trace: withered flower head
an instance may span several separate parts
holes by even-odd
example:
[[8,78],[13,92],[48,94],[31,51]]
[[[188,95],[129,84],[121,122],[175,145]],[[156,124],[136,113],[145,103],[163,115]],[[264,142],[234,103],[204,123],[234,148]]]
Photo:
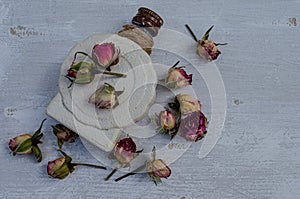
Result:
[[169,73],[167,79],[166,78],[166,83],[167,87],[176,89],[184,87],[192,84],[192,74],[188,75],[184,69],[183,68],[185,67],[176,67],[176,65],[180,62],[178,61],[174,66],[169,69]]
[[178,134],[185,138],[186,140],[196,142],[200,140],[205,136],[207,132],[207,128],[208,124],[207,119],[204,114],[200,111],[195,111],[197,112],[188,113],[190,114],[186,115],[181,118],[181,122],[178,130]]
[[106,43],[98,44],[94,45],[92,52],[92,56],[93,60],[97,61],[98,64],[107,69],[110,71],[110,66],[117,64],[118,62],[120,51],[120,50],[114,43],[110,42],[111,43]]
[[47,172],[50,177],[60,179],[60,180],[64,179],[71,173],[75,170],[74,166],[84,166],[102,169],[106,170],[106,167],[96,165],[79,163],[72,163],[72,158],[65,153],[63,151],[59,150],[64,156],[63,158],[59,158],[52,161],[49,161],[47,167]]
[[165,111],[161,111],[159,115],[159,122],[160,128],[161,128],[163,132],[168,132],[174,129],[176,125],[176,120],[174,115],[171,111],[167,110],[163,110]]
[[171,170],[162,159],[156,159],[155,155],[156,157],[155,146],[153,149],[152,155],[152,159],[151,161],[147,161],[146,163],[149,177],[153,180],[156,185],[162,182],[161,179],[162,178],[163,178],[167,179],[171,174]]
[[38,144],[43,143],[39,140],[43,137],[43,133],[41,133],[42,126],[46,119],[44,119],[40,125],[39,129],[32,135],[28,134],[25,134],[17,136],[16,137],[11,139],[9,143],[9,147],[13,154],[13,155],[20,154],[30,154],[33,152],[38,162],[41,162],[42,158],[42,154],[40,148],[39,150]]
[[116,92],[114,87],[107,83],[106,83],[98,89],[97,88],[96,92],[91,95],[88,102],[94,104],[97,108],[102,109],[112,109],[116,106],[118,105],[118,95],[122,93],[122,92],[117,91]]
[[208,61],[216,60],[221,53],[218,49],[217,46],[222,45],[227,45],[227,43],[222,43],[224,44],[218,43],[216,43],[208,39],[209,38],[209,34],[212,29],[215,26],[212,26],[207,30],[205,34],[200,41],[197,38],[189,26],[186,23],[186,27],[194,39],[197,43],[197,53],[204,59]]
[[201,105],[200,101],[196,99],[189,95],[185,94],[177,94],[175,98],[174,103],[169,103],[169,106],[174,109],[179,111],[182,115],[184,115],[197,111],[201,111]]
[[64,142],[72,143],[73,142],[78,138],[78,134],[61,124],[57,124],[57,125],[51,127],[53,128],[53,132],[57,138],[57,142],[60,149],[61,149]]

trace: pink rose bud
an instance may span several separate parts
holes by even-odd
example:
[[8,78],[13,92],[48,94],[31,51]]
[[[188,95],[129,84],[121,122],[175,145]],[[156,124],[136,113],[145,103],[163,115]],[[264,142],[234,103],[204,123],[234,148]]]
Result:
[[196,111],[198,112],[193,112],[189,114],[184,116],[181,118],[181,122],[178,130],[178,134],[185,138],[187,140],[196,142],[200,140],[204,137],[207,132],[207,128],[208,124],[207,119],[204,114],[200,111]]
[[25,134],[17,136],[11,139],[9,143],[9,147],[15,157],[16,154],[30,154],[33,152],[38,162],[41,162],[42,158],[42,154],[38,146],[38,144],[43,143],[39,140],[43,137],[43,133],[41,133],[42,126],[46,119],[44,119],[40,125],[39,129],[32,135],[28,134]]
[[63,179],[67,177],[71,171],[69,167],[68,168],[68,163],[67,163],[65,158],[59,158],[53,161],[49,161],[48,163],[47,170],[48,175],[54,178]]
[[32,153],[32,136],[29,134],[24,134],[22,135],[16,136],[15,138],[11,139],[9,143],[9,147],[13,153],[13,155],[20,154],[28,154]]
[[171,174],[171,170],[162,159],[158,159],[151,162],[148,162],[147,166],[148,170],[148,172],[150,172],[153,177],[162,178],[163,178],[167,179]]
[[204,59],[208,61],[211,61],[217,59],[217,57],[222,53],[218,50],[217,46],[220,45],[227,45],[227,43],[222,44],[220,43],[215,43],[212,41],[207,38],[209,38],[209,34],[212,29],[215,26],[212,26],[207,30],[205,34],[200,41],[197,38],[189,26],[186,23],[186,27],[192,36],[193,38],[197,43],[197,53]]
[[218,49],[216,44],[210,40],[202,40],[198,43],[197,47],[197,51],[200,56],[204,59],[210,61],[217,59],[217,58],[221,53]]
[[59,158],[52,161],[49,161],[47,167],[47,172],[50,177],[60,179],[64,179],[71,173],[75,170],[74,166],[84,166],[102,169],[106,170],[106,167],[96,165],[80,163],[72,163],[72,158],[65,153],[63,151],[59,150],[64,156],[63,158]]
[[120,167],[125,167],[130,166],[130,162],[140,153],[144,150],[141,150],[137,151],[135,142],[130,138],[125,138],[117,142],[117,143],[114,148],[114,156],[118,161],[118,163],[116,167],[105,179],[105,181],[109,180]]
[[94,104],[97,108],[102,109],[111,109],[118,105],[118,101],[116,92],[114,87],[106,83],[105,84],[105,85],[96,90],[96,92],[90,96],[89,100],[89,104],[90,103]]
[[146,161],[146,164],[148,172],[149,177],[153,180],[156,185],[162,182],[161,179],[162,178],[163,178],[167,179],[171,174],[171,170],[162,159],[156,159],[156,150],[154,146],[152,152],[152,157],[151,161]]
[[129,176],[134,175],[141,171],[145,169],[146,166],[147,172],[151,180],[153,180],[156,185],[162,182],[161,179],[162,178],[163,178],[167,179],[171,174],[171,170],[162,159],[156,159],[156,151],[155,147],[153,147],[151,160],[147,160],[143,165],[139,167],[135,170],[120,177],[115,180],[116,182],[121,180]]
[[185,94],[180,94],[175,97],[175,103],[169,103],[170,107],[176,109],[177,109],[181,112],[180,113],[184,115],[187,114],[198,111],[201,111],[201,105],[200,101],[196,99],[189,95]]
[[93,81],[95,76],[95,72],[97,69],[95,64],[93,64],[86,62],[79,62],[78,64],[72,65],[68,71],[67,76],[65,77],[70,78],[70,81],[74,82],[72,83],[81,84],[87,84]]
[[102,44],[96,44],[93,48],[92,52],[92,56],[93,60],[97,61],[97,63],[105,68],[107,68],[118,63],[118,60],[120,52],[119,48],[114,45],[116,44],[110,43],[104,43]]
[[117,160],[122,164],[127,164],[131,162],[136,156],[137,155],[136,146],[135,142],[130,138],[125,138],[121,140],[116,144],[116,145],[114,149],[114,154]]
[[77,134],[73,131],[69,129],[63,125],[62,124],[58,124],[54,126],[51,127],[53,128],[53,132],[57,138],[57,142],[60,149],[61,149],[64,142],[73,143],[78,138],[78,134]]
[[176,125],[176,121],[175,117],[171,111],[167,110],[163,111],[162,111],[159,116],[160,121],[160,125],[163,131],[163,132],[167,132],[172,130],[174,129]]
[[169,74],[166,80],[166,83],[167,87],[176,89],[184,87],[192,84],[192,74],[188,75],[187,74],[185,70],[183,68],[185,67],[174,67],[180,62],[177,62],[174,66],[169,69]]

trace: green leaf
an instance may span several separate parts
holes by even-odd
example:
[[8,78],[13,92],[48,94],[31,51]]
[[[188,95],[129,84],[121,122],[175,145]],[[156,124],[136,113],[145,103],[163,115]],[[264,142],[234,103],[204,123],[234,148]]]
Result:
[[213,24],[206,32],[204,36],[203,35],[202,40],[207,40],[209,38],[209,34],[212,29],[214,26]]
[[60,139],[57,139],[57,143],[60,150],[61,149],[63,145],[64,141]]
[[20,153],[28,151],[32,146],[32,138],[28,138],[28,139],[22,142],[18,147],[15,152],[16,153]]
[[39,134],[32,139],[37,143],[43,143],[41,142],[40,141],[40,140],[43,136],[45,134],[41,133],[42,134]]
[[59,149],[58,151],[59,151],[64,155],[65,159],[65,163],[67,163],[67,164],[71,162],[72,160],[72,158],[66,154],[66,153]]
[[71,67],[74,71],[78,71],[81,67],[84,67],[91,68],[91,63],[85,62],[81,61],[83,62],[79,62],[79,63],[74,65]]
[[32,149],[35,156],[37,160],[37,162],[41,162],[42,160],[42,153],[38,146],[32,146]]

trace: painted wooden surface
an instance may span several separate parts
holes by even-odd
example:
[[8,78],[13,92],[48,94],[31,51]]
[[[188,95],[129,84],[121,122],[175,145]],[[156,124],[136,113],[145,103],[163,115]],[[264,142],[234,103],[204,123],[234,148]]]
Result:
[[[299,64],[300,32],[298,23],[300,6],[299,0],[282,1],[260,0],[246,1],[234,0],[170,1],[105,1],[89,0],[84,2],[71,0],[33,0],[29,1],[17,0],[0,0],[0,91],[0,125],[1,129],[0,144],[1,172],[0,185],[0,198],[178,198],[298,198],[300,194],[300,137],[299,133],[300,125],[300,69]],[[164,27],[188,34],[183,24],[188,23],[200,36],[210,25],[215,24],[212,39],[230,44],[221,48],[223,53],[217,63],[225,84],[227,99],[227,113],[225,127],[220,140],[209,155],[203,159],[198,159],[199,144],[193,144],[183,156],[172,165],[172,176],[161,185],[156,187],[145,175],[136,175],[118,183],[102,181],[106,172],[93,169],[79,168],[68,179],[61,181],[48,178],[46,171],[47,161],[57,158],[56,141],[49,126],[56,122],[49,119],[44,129],[46,133],[42,147],[44,160],[38,165],[31,156],[12,156],[7,146],[9,139],[20,133],[32,132],[45,116],[45,109],[57,92],[57,85],[60,66],[70,48],[90,35],[97,33],[103,34],[117,32],[123,24],[128,23],[140,6],[146,6],[158,12],[165,20]],[[78,141],[73,145],[68,145],[65,149],[78,162],[98,163]]]

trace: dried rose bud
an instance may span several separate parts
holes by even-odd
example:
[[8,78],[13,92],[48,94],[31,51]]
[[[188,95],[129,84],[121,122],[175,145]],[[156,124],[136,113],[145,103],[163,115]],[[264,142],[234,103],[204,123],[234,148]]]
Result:
[[20,154],[28,154],[32,153],[32,136],[29,134],[24,134],[22,135],[16,136],[15,138],[11,139],[9,143],[9,147],[13,153],[13,155]]
[[80,62],[77,64],[72,65],[68,71],[67,76],[68,77],[72,79],[70,79],[73,83],[80,84],[87,84],[93,81],[95,76],[95,71],[97,70],[95,65],[87,62]]
[[112,43],[104,43],[102,44],[98,44],[94,45],[92,52],[92,56],[93,60],[97,61],[99,65],[104,66],[102,67],[107,68],[118,63],[119,53],[120,55],[120,49],[117,47]]
[[161,179],[162,178],[163,178],[167,179],[171,174],[171,170],[162,159],[156,159],[156,151],[155,147],[153,147],[152,154],[152,159],[151,161],[147,161],[146,164],[148,172],[149,177],[153,180],[156,185],[162,182]]
[[134,141],[130,138],[125,138],[121,140],[116,144],[116,145],[114,149],[114,154],[117,160],[122,164],[127,164],[131,162],[136,156],[136,145]]
[[115,88],[107,83],[105,83],[104,86],[103,86],[96,90],[96,92],[91,95],[88,102],[94,104],[95,106],[96,107],[100,109],[111,109],[118,105],[117,93],[115,90]]
[[178,130],[178,134],[185,138],[187,140],[196,142],[200,140],[204,137],[207,132],[207,126],[208,124],[207,119],[204,114],[200,111],[197,111],[184,116],[181,118],[181,122]]
[[77,134],[73,131],[69,129],[63,125],[62,124],[58,124],[54,126],[52,126],[53,130],[53,132],[56,136],[57,138],[57,142],[60,149],[61,149],[64,142],[73,143],[78,138],[78,134]]
[[162,182],[161,179],[162,178],[163,178],[167,179],[171,174],[171,170],[162,159],[156,159],[156,151],[155,147],[153,147],[151,160],[147,160],[144,164],[133,171],[124,175],[120,177],[115,180],[116,182],[121,180],[129,176],[134,175],[143,170],[146,168],[147,170],[148,175],[154,182],[157,186],[157,184]]
[[165,178],[167,179],[171,174],[171,170],[162,159],[158,159],[151,162],[147,162],[147,166],[149,175],[153,180],[154,177],[155,182],[161,182],[160,178]]
[[9,147],[15,157],[16,154],[30,154],[33,152],[38,162],[41,162],[42,158],[42,154],[38,146],[38,144],[43,143],[39,140],[43,137],[43,133],[41,133],[41,131],[43,124],[46,120],[45,118],[40,125],[39,129],[32,135],[28,134],[25,134],[17,136],[16,137],[11,139],[9,143]]
[[176,120],[174,115],[171,111],[167,110],[163,111],[161,111],[160,115],[159,113],[160,127],[161,127],[163,132],[168,132],[174,129],[176,125]]
[[200,40],[202,41],[198,43],[197,47],[197,51],[198,53],[202,58],[207,60],[210,61],[217,59],[217,57],[222,53],[218,50],[217,46],[218,45],[210,40]]
[[180,62],[178,61],[174,66],[169,69],[169,73],[167,79],[166,78],[166,83],[167,87],[176,89],[184,87],[192,84],[192,74],[188,75],[184,69],[183,68],[185,67],[174,67]]
[[66,160],[66,158],[58,158],[58,159],[51,161],[49,161],[47,167],[47,171],[48,175],[54,178],[62,179],[66,178],[69,174],[73,172],[74,171],[70,169]]
[[102,169],[106,170],[106,167],[96,165],[77,163],[72,163],[72,158],[62,151],[60,151],[64,156],[63,158],[59,158],[55,160],[51,161],[48,162],[47,168],[47,172],[49,176],[54,178],[61,179],[61,180],[65,178],[71,173],[75,170],[74,166],[85,166]]
[[180,112],[180,113],[184,115],[187,114],[198,111],[201,111],[201,105],[200,101],[196,99],[189,95],[185,94],[180,94],[175,97],[175,102],[173,103],[169,103],[169,106],[174,109],[176,110],[177,108]]
[[207,30],[205,34],[200,41],[197,38],[189,26],[186,23],[186,27],[189,31],[197,43],[197,53],[204,59],[208,61],[211,61],[217,59],[217,57],[222,53],[218,50],[217,46],[220,45],[227,45],[227,43],[222,44],[218,43],[214,43],[214,42],[208,39],[209,38],[209,34],[212,29],[215,26],[212,26]]
[[131,161],[140,153],[144,150],[141,150],[137,151],[136,149],[136,145],[132,138],[125,138],[117,142],[117,143],[114,148],[114,156],[118,161],[119,162],[116,167],[105,179],[106,181],[109,180],[112,175],[121,167],[125,167],[129,166]]

